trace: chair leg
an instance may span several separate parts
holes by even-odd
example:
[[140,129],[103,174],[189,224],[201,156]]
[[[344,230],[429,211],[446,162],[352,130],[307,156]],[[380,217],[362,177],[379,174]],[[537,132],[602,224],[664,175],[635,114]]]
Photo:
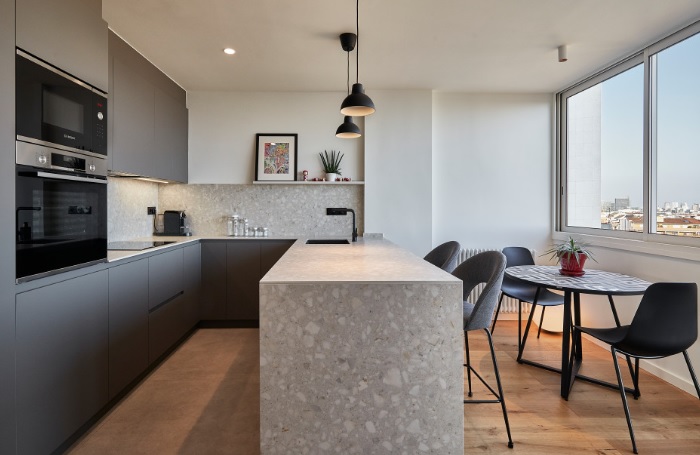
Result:
[[633,448],[633,452],[636,454],[638,453],[635,440],[631,419],[630,413],[626,396],[623,382],[622,377],[619,366],[617,356],[617,350],[613,347],[611,347],[611,350],[614,364],[618,382],[619,388],[629,430],[631,440]]
[[520,343],[519,353],[518,356],[517,361],[521,360],[525,347],[526,342],[531,324],[535,310],[537,304],[531,304],[531,309],[526,326],[524,334]]
[[465,367],[467,368],[468,390],[468,397],[472,397],[472,389],[471,372],[470,355],[468,339],[468,332],[464,331],[465,346],[466,358],[466,362]]
[[499,314],[503,298],[504,298],[504,294],[502,292],[494,315],[493,323],[492,321],[491,333],[493,333],[495,329],[496,322]]
[[546,307],[542,305],[541,314],[537,335],[537,339],[541,338],[540,337],[543,321],[544,316]]
[[687,351],[683,351],[683,354],[690,373],[692,379],[697,393],[699,398],[700,398],[700,386],[698,385],[698,381],[695,373],[689,358]]
[[509,423],[505,401],[498,367],[492,337],[488,330],[489,329],[484,329],[487,334],[492,359],[496,378],[498,391],[499,399],[502,409],[505,424],[508,438],[508,447],[513,449],[513,443],[511,435]]

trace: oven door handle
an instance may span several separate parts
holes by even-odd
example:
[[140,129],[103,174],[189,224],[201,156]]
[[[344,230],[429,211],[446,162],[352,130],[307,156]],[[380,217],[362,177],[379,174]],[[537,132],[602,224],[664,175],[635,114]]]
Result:
[[90,183],[103,184],[107,184],[107,180],[98,179],[76,176],[67,175],[61,174],[57,174],[45,172],[36,172],[37,177],[48,178],[81,182]]

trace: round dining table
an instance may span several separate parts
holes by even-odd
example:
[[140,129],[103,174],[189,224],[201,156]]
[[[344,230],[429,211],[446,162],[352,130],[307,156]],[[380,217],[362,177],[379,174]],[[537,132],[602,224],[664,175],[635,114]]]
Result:
[[607,295],[612,309],[616,324],[621,325],[613,302],[613,296],[634,295],[642,295],[651,283],[635,277],[606,271],[589,269],[585,270],[585,274],[577,277],[562,275],[558,266],[529,265],[506,267],[505,272],[508,276],[536,286],[540,289],[545,288],[563,291],[564,295],[563,329],[561,359],[561,368],[559,369],[521,358],[523,346],[519,346],[518,362],[561,373],[561,396],[568,400],[569,393],[574,383],[577,378],[590,382],[617,389],[618,385],[582,375],[578,373],[582,360],[581,340],[580,335],[571,341],[572,325],[581,325],[580,294],[588,294]]

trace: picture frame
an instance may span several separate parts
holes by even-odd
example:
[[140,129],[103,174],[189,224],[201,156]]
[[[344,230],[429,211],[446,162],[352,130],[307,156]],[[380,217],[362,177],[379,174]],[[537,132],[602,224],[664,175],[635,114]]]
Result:
[[296,181],[297,169],[298,135],[294,133],[281,134],[265,133],[258,133],[256,136],[256,153],[255,180],[260,182],[263,181]]

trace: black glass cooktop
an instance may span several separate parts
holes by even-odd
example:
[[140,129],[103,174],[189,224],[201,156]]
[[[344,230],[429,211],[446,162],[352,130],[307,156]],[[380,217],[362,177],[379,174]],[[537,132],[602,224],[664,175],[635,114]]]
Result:
[[108,250],[140,251],[143,250],[168,244],[175,243],[174,241],[119,241],[117,242],[112,242],[108,243]]

